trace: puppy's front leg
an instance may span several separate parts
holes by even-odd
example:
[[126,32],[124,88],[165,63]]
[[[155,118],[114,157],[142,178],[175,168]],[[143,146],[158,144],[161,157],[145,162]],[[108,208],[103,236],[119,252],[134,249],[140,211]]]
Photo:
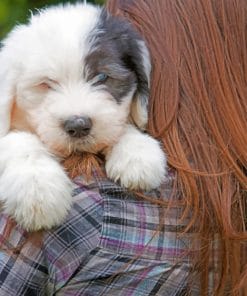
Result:
[[0,139],[0,200],[2,204],[4,212],[12,217],[23,227],[28,230],[38,230],[42,228],[49,228],[62,222],[71,204],[71,192],[72,186],[69,179],[60,165],[47,151],[43,145],[36,136],[25,132],[11,132]]
[[107,151],[106,158],[106,170],[108,177],[116,181],[120,181],[120,184],[125,187],[131,189],[135,189],[150,190],[159,186],[165,177],[166,171],[166,157],[160,146],[159,142],[148,135],[140,132],[134,126],[128,125],[125,133],[113,147]]

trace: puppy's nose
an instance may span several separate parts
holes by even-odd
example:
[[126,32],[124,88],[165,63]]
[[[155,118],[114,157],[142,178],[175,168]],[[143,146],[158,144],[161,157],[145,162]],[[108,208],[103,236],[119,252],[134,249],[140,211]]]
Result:
[[64,129],[68,135],[75,138],[79,138],[85,136],[86,136],[89,134],[92,127],[92,122],[90,118],[85,116],[73,116],[64,121]]

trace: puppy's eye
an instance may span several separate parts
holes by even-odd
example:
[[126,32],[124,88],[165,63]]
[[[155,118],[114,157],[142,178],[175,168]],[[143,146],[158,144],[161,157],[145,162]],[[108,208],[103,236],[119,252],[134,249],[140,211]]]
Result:
[[44,80],[43,80],[35,85],[40,91],[45,91],[57,89],[55,88],[60,84],[56,81],[51,79],[46,79]]
[[49,83],[43,82],[37,85],[37,87],[41,90],[45,91],[53,88],[48,84]]
[[108,75],[104,73],[100,73],[96,75],[93,79],[93,85],[96,85],[104,83],[108,78]]

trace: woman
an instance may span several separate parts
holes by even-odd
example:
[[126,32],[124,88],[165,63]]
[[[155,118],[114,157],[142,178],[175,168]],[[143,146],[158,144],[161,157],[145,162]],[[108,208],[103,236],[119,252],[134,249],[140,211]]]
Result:
[[134,1],[110,0],[107,6],[112,13],[127,18],[141,33],[149,45],[153,64],[149,122],[150,133],[161,140],[168,155],[171,168],[168,181],[158,190],[148,195],[132,194],[97,173],[89,183],[82,176],[75,179],[77,186],[74,198],[74,205],[66,222],[53,231],[28,236],[5,216],[1,216],[1,282],[0,295],[120,295],[247,295],[246,213],[247,209],[246,199],[247,135],[246,131],[247,115],[247,52],[246,48],[247,26],[247,2],[243,0],[220,1],[216,0],[195,1],[191,0],[138,0]]
[[198,234],[194,239],[190,249],[195,251],[191,258],[194,272],[200,276],[200,295],[207,294],[208,286],[211,284],[217,296],[228,292],[232,295],[246,295],[247,291],[246,206],[247,135],[246,131],[247,121],[247,55],[246,46],[247,2],[243,0],[220,1],[216,0],[196,1],[158,0],[142,1],[119,1],[109,1],[109,7],[112,11],[128,18],[146,38],[153,58],[153,78],[151,95],[149,127],[151,134],[161,139],[168,154],[170,163],[177,173],[174,184],[177,184],[176,190],[183,192],[182,200],[185,206],[181,219],[190,216],[190,220],[187,226],[182,232],[186,235],[195,230]]

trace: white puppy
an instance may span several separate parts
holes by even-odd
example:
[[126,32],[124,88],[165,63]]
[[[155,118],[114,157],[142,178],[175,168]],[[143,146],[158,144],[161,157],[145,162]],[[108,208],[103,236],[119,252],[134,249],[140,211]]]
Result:
[[78,4],[49,8],[32,17],[28,24],[17,26],[3,42],[0,54],[0,198],[5,212],[13,217],[20,225],[29,230],[51,227],[62,222],[71,204],[71,183],[58,160],[66,157],[74,151],[86,151],[105,154],[107,176],[131,189],[142,189],[147,190],[157,187],[162,181],[165,175],[166,159],[158,142],[138,129],[145,130],[147,122],[147,110],[149,87],[150,65],[149,54],[144,42],[128,23],[108,15],[104,9],[89,5]]

